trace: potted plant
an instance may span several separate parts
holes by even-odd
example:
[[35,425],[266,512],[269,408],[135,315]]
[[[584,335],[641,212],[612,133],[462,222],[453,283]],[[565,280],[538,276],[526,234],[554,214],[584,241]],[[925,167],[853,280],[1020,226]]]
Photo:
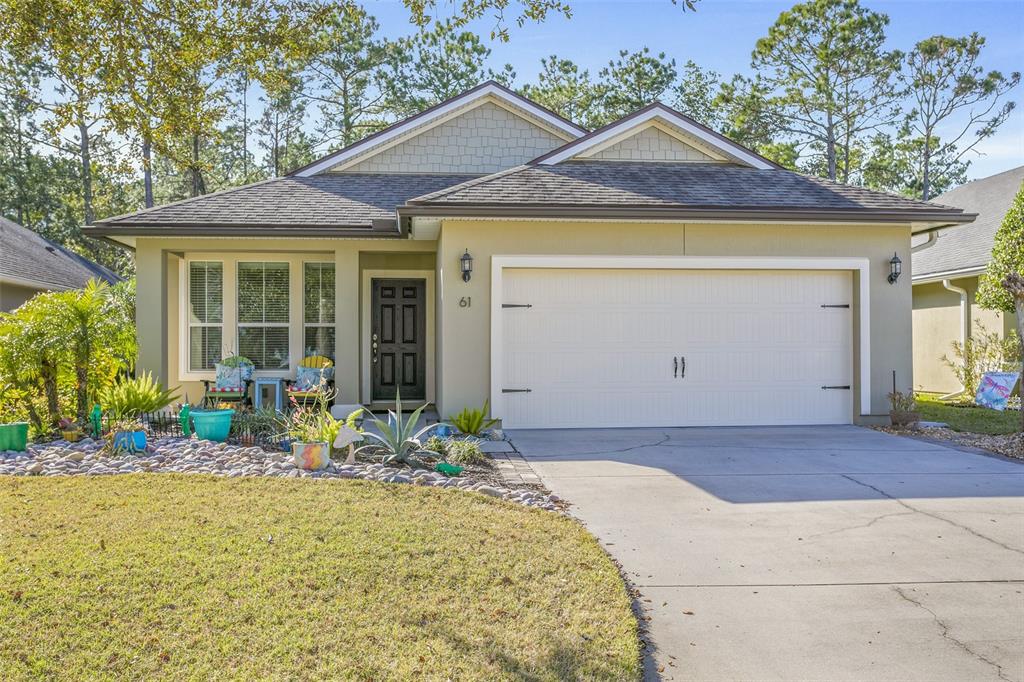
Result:
[[200,439],[224,442],[228,437],[235,409],[220,408],[209,410],[191,410],[192,423],[196,437]]
[[114,421],[111,425],[109,435],[109,445],[111,450],[118,454],[134,454],[145,451],[147,446],[147,434],[144,426],[137,418],[125,418]]
[[293,409],[283,420],[285,431],[274,437],[289,444],[296,467],[311,470],[325,469],[330,463],[331,445],[344,422],[334,419],[329,410],[329,405],[333,398],[332,391],[325,391],[316,395],[312,404],[300,405],[292,396],[291,401]]
[[920,415],[916,410],[916,404],[912,392],[904,393],[900,391],[892,391],[888,396],[890,403],[890,418],[892,426],[899,428],[911,428],[917,424],[920,420]]
[[82,433],[78,424],[73,419],[67,418],[61,418],[58,423],[63,439],[71,443],[74,443],[80,440],[82,436]]

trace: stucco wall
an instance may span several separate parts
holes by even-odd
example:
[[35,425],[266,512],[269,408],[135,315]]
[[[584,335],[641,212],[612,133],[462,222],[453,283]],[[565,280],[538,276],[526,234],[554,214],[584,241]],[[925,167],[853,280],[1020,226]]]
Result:
[[[952,343],[960,340],[961,320],[960,295],[944,288],[941,281],[914,285],[912,322],[913,328],[914,384],[916,390],[941,393],[952,393],[962,389],[951,369],[940,359],[944,354],[954,359]],[[975,337],[982,329],[999,334],[1002,339],[1015,327],[1015,316],[982,308],[975,301],[978,284],[978,277],[951,280],[951,285],[967,290],[968,313],[967,334]]]
[[[136,247],[138,307],[137,322],[140,349],[138,363],[140,369],[152,371],[166,386],[178,388],[194,402],[203,396],[202,381],[189,379],[182,371],[179,353],[181,333],[179,302],[179,266],[182,256],[206,255],[212,258],[245,254],[268,260],[285,256],[333,256],[336,268],[336,385],[339,391],[337,401],[341,403],[360,403],[362,379],[361,345],[363,334],[361,321],[362,273],[364,269],[434,269],[434,243],[399,240],[363,240],[183,239],[139,238]],[[292,305],[292,326],[301,325],[301,307]]]
[[8,283],[0,282],[0,311],[9,312],[20,306],[41,290]]
[[467,111],[461,115],[402,142],[344,170],[348,172],[375,173],[491,173],[518,165],[537,157],[565,143],[563,139],[493,103],[488,102]]
[[586,158],[598,160],[653,161],[696,162],[713,162],[715,159],[653,126],[645,129]]
[[[521,254],[864,257],[870,259],[871,351],[871,414],[886,416],[893,369],[900,387],[909,388],[912,380],[911,335],[911,285],[907,276],[894,285],[887,284],[888,262],[895,250],[908,262],[909,227],[858,225],[812,226],[744,225],[656,223],[483,221],[466,219],[443,221],[438,250],[440,277],[439,327],[443,330],[439,375],[444,377],[437,397],[444,414],[469,405],[481,405],[489,396],[490,344],[489,333],[491,256]],[[458,258],[467,248],[475,258],[472,282],[464,283],[459,275]],[[854,376],[858,377],[859,333],[855,313]],[[470,296],[472,306],[460,308],[459,299]],[[856,296],[858,277],[854,275],[854,313],[859,305]],[[854,405],[859,406],[859,387],[855,381]]]

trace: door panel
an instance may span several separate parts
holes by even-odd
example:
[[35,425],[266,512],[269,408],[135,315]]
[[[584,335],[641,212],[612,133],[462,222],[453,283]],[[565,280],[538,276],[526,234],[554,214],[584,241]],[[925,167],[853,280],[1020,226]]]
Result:
[[850,423],[852,419],[852,390],[821,388],[852,385],[852,308],[822,308],[826,304],[851,304],[851,273],[826,271],[759,271],[506,269],[503,276],[504,302],[532,304],[532,308],[503,308],[503,381],[502,389],[530,389],[530,393],[505,393],[502,418],[507,427],[569,427]]
[[371,378],[373,400],[393,401],[399,389],[403,399],[425,399],[425,353],[426,313],[425,280],[372,279],[371,284]]

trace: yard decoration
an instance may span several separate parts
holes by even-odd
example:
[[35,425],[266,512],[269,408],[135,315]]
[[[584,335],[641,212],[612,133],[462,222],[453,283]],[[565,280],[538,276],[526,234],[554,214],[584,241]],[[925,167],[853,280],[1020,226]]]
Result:
[[25,451],[27,448],[27,441],[29,425],[28,422],[15,422],[0,425],[0,451]]
[[98,438],[101,436],[102,426],[102,410],[99,404],[95,404],[90,414],[89,418],[92,428],[92,438]]
[[333,447],[337,450],[348,447],[348,454],[344,464],[355,464],[355,443],[363,441],[364,439],[361,433],[355,429],[347,425],[340,427],[333,443]]
[[465,467],[454,465],[444,462],[439,462],[435,465],[434,470],[442,474],[449,476],[457,476],[461,474]]
[[975,399],[976,405],[1002,412],[1006,409],[1008,400],[1020,378],[1020,372],[985,372],[979,383]]
[[230,429],[232,417],[236,412],[232,409],[219,409],[215,410],[197,410],[191,413],[192,420],[196,436],[201,439],[223,442],[227,439]]
[[62,436],[68,442],[74,443],[81,439],[82,435],[81,431],[78,425],[73,419],[67,418],[63,418],[59,421],[59,425]]
[[330,444],[325,442],[309,443],[302,443],[294,442],[291,444],[293,460],[296,467],[308,470],[319,470],[327,468],[330,463]]
[[191,436],[192,432],[190,417],[191,409],[190,405],[187,401],[181,408],[179,412],[179,421],[182,433],[183,436],[187,438]]
[[133,419],[116,421],[111,427],[111,449],[117,454],[134,454],[145,451],[147,446],[147,436],[142,424]]

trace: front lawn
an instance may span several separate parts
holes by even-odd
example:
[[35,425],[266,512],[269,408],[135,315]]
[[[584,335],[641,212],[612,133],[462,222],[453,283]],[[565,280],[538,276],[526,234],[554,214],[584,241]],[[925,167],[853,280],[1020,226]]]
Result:
[[952,429],[957,431],[992,435],[1013,433],[1019,431],[1021,426],[1021,413],[1014,410],[999,412],[994,410],[971,406],[959,406],[939,401],[937,395],[917,394],[915,398],[918,410],[923,420],[930,421],[944,422]]
[[197,475],[135,474],[114,477],[0,478],[0,679],[50,678],[215,679],[608,679],[638,679],[640,662],[636,622],[617,569],[591,536],[569,518],[455,490],[350,481],[315,481],[272,478],[221,479]]

